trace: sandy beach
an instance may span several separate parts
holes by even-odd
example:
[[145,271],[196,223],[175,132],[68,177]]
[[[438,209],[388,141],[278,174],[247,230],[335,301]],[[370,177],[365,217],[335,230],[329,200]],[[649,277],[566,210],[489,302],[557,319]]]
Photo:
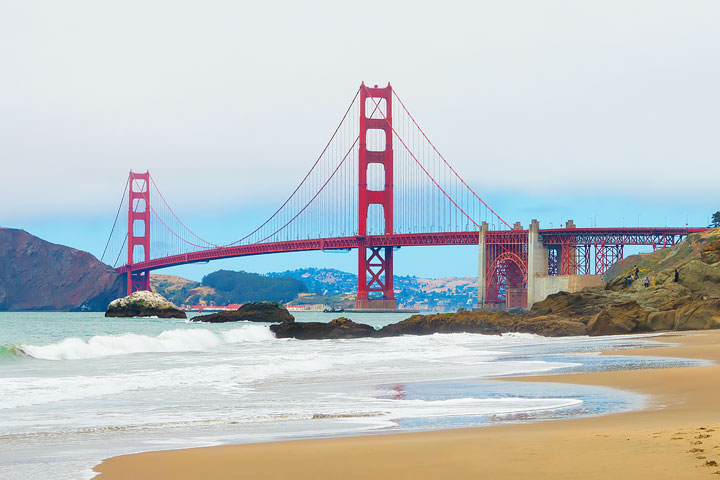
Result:
[[[645,410],[595,417],[478,428],[402,434],[368,435],[340,438],[303,440],[143,453],[112,458],[95,467],[100,480],[131,479],[205,479],[212,480],[246,478],[256,479],[441,479],[499,478],[508,479],[605,479],[609,478],[670,479],[720,478],[720,366],[605,372],[513,378],[507,381],[559,382],[613,387],[652,396]],[[666,334],[653,340],[678,344],[670,348],[624,350],[618,354],[678,357],[720,361],[720,330]]]

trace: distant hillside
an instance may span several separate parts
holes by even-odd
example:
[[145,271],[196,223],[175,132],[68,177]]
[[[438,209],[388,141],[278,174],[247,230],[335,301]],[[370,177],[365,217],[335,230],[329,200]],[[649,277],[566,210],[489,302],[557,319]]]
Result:
[[[468,308],[477,304],[477,277],[450,277],[438,279],[421,278],[410,276],[394,276],[394,286],[396,298],[401,307],[432,311],[451,311],[461,307]],[[354,301],[354,297],[357,287],[357,275],[334,269],[305,268],[274,273],[269,273],[268,276],[285,276],[295,278],[306,283],[309,292],[317,294],[314,296],[304,295],[293,302],[297,304],[318,303],[336,304],[346,306]]]
[[219,270],[203,277],[202,285],[214,289],[216,294],[210,299],[218,304],[243,303],[247,302],[270,301],[284,303],[296,298],[298,294],[307,291],[306,284],[296,279],[285,276],[274,277],[241,271]]
[[477,305],[477,277],[449,277],[433,279],[403,276],[396,276],[394,280],[394,286],[399,304],[406,308],[413,308],[428,311],[454,311],[460,308],[471,308]]
[[6,228],[0,228],[0,310],[98,311],[104,311],[113,299],[124,296],[125,276],[116,274],[113,268],[100,262],[90,253],[45,241],[22,230]]
[[285,303],[296,298],[300,293],[308,291],[305,283],[289,277],[263,275],[241,271],[218,270],[205,276],[201,282],[191,281],[178,276],[151,274],[151,289],[178,305],[194,305],[198,304],[213,305],[222,305],[260,301],[275,301]]
[[[306,268],[279,272],[274,272],[263,275],[238,272],[219,271],[206,276],[201,283],[167,275],[151,275],[151,287],[156,291],[177,304],[204,304],[221,305],[248,301],[273,299],[294,305],[323,304],[349,308],[354,302],[358,279],[355,274],[333,269]],[[406,308],[414,308],[426,311],[450,311],[474,306],[477,301],[476,277],[430,279],[407,276],[395,276],[394,281],[396,297],[400,306]],[[269,290],[257,288],[260,284],[269,281],[276,283],[266,283],[264,288],[273,287]],[[229,294],[236,289],[241,289],[246,293]],[[256,286],[245,285],[246,281],[258,282]],[[300,291],[299,283],[303,284],[305,288]],[[287,280],[292,279],[298,283],[292,283]],[[254,289],[251,297],[248,292]]]
[[215,290],[208,287],[203,287],[201,283],[189,280],[178,276],[170,275],[165,275],[152,273],[150,277],[150,285],[153,292],[158,293],[177,305],[190,304],[198,304],[200,300],[215,294]]
[[307,287],[307,292],[325,295],[355,294],[357,286],[357,276],[354,274],[334,269],[304,268],[303,269],[289,270],[281,272],[276,272],[268,273],[267,276],[272,277],[289,277],[303,282]]

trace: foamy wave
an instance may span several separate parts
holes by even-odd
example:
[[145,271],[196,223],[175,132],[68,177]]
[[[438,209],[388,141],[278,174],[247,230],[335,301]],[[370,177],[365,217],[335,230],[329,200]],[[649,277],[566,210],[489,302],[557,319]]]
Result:
[[392,402],[392,416],[398,418],[418,418],[456,416],[472,415],[505,414],[556,409],[577,406],[583,403],[580,399],[544,398],[471,398],[462,398],[439,400],[401,400]]
[[375,407],[374,414],[329,415],[317,415],[312,418],[335,418],[341,422],[364,424],[367,429],[376,429],[396,427],[399,419],[414,419],[448,417],[504,416],[519,414],[532,414],[543,411],[575,407],[583,404],[582,400],[570,398],[469,398],[437,400],[381,400],[365,406]]
[[244,325],[240,328],[216,333],[205,329],[181,329],[165,331],[154,337],[136,334],[110,335],[95,336],[87,340],[76,338],[68,338],[56,343],[43,346],[23,344],[18,348],[24,353],[34,358],[49,360],[71,360],[95,358],[136,353],[198,351],[208,350],[224,344],[267,341],[275,338],[267,326],[253,325]]

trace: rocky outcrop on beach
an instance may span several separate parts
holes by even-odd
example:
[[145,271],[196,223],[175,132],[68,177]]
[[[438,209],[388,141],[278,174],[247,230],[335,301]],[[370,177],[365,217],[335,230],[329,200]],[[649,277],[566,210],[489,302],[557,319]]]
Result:
[[[588,335],[608,335],[669,330],[686,330],[720,328],[720,228],[692,235],[678,245],[651,253],[631,256],[619,262],[606,275],[606,286],[589,288],[577,293],[559,293],[535,304],[529,312],[530,316],[553,314],[586,324]],[[639,279],[626,286],[626,278],[636,264],[640,271]],[[646,276],[650,285],[646,288],[642,282]]]
[[0,228],[0,310],[89,311],[104,311],[110,301],[124,294],[124,276],[116,273],[113,268],[97,260],[94,256],[87,252],[48,242],[19,229]]
[[424,335],[436,333],[475,333],[489,335],[498,335],[511,332],[530,333],[546,336],[562,336],[583,335],[587,332],[585,325],[579,322],[564,319],[559,317],[543,316],[535,318],[523,315],[517,315],[504,312],[466,312],[425,315],[414,315],[403,321],[383,327],[378,333],[379,336],[395,336],[408,334],[417,335]]
[[114,300],[108,305],[105,315],[107,317],[147,317],[170,318],[186,318],[186,313],[160,295],[149,291],[137,291],[128,296]]
[[270,326],[270,330],[279,338],[314,339],[335,339],[358,338],[373,337],[378,336],[378,331],[370,325],[358,323],[344,317],[340,317],[327,323],[319,322],[288,322],[277,325]]
[[271,323],[294,323],[294,318],[283,305],[276,302],[256,302],[243,304],[239,309],[232,311],[226,311],[193,317],[192,321],[198,322],[217,323],[244,321]]
[[498,335],[511,332],[531,333],[546,336],[565,336],[586,335],[586,328],[584,324],[559,318],[528,318],[501,312],[462,312],[454,313],[427,315],[414,315],[407,319],[397,323],[388,325],[378,330],[367,324],[357,323],[342,317],[328,323],[316,322],[298,322],[270,326],[277,338],[321,339],[384,337],[391,337],[405,335],[426,335],[438,333],[475,333],[489,335]]

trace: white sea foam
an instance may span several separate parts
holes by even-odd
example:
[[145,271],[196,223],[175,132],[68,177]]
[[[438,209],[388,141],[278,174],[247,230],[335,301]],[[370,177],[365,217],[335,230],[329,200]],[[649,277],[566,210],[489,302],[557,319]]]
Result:
[[[338,340],[276,340],[265,324],[204,325],[175,322],[112,320],[99,316],[74,314],[59,318],[53,335],[28,334],[23,341],[5,342],[22,355],[5,348],[5,357],[27,355],[41,360],[18,358],[0,362],[0,478],[20,476],[29,480],[80,479],[80,471],[96,459],[134,451],[228,443],[275,440],[311,436],[344,435],[382,428],[410,430],[464,426],[535,417],[535,412],[569,407],[568,414],[597,409],[598,394],[587,395],[538,383],[516,391],[507,383],[475,381],[505,375],[541,373],[576,365],[573,357],[564,357],[559,353],[593,351],[592,344],[611,341],[592,338],[547,339],[528,334],[497,335],[455,334]],[[91,338],[81,336],[89,331],[97,334]],[[559,412],[538,417],[564,416]],[[53,325],[45,319],[42,328]],[[128,332],[114,336],[107,332]]]
[[251,325],[244,325],[239,328],[216,333],[203,329],[179,329],[165,331],[155,337],[129,333],[121,335],[109,335],[95,336],[87,340],[76,338],[68,338],[56,343],[42,346],[22,344],[19,348],[26,354],[37,359],[54,360],[71,360],[95,358],[136,353],[201,351],[211,349],[223,344],[272,340],[274,337],[267,326]]
[[493,414],[498,415],[530,411],[564,408],[580,405],[582,401],[577,399],[537,398],[474,398],[471,397],[441,400],[391,400],[387,401],[392,410],[388,416],[396,418],[416,418],[462,416],[475,416]]

